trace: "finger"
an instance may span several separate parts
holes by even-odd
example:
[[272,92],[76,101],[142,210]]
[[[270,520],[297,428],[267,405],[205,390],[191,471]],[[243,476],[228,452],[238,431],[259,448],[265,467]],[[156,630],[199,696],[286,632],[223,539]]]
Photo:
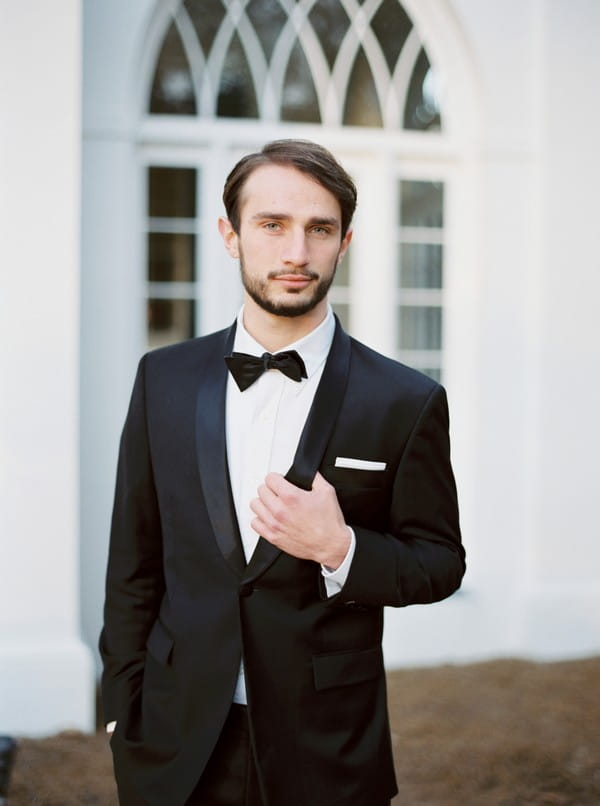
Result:
[[279,533],[283,531],[285,523],[284,513],[282,513],[281,505],[278,498],[271,493],[268,494],[273,498],[271,502],[267,503],[260,498],[253,499],[250,503],[250,508],[257,517],[266,527],[271,533]]
[[322,475],[318,470],[313,481],[312,490],[324,490],[329,488],[332,486]]
[[260,518],[263,522],[267,522],[269,520],[273,518],[273,517],[268,508],[260,498],[256,498],[251,500],[249,505],[251,510],[256,517]]
[[296,494],[299,488],[288,481],[280,474],[274,473],[268,473],[265,479],[265,485],[276,495],[285,499]]
[[276,492],[279,489],[284,489],[286,484],[290,484],[286,480],[282,474],[277,473],[273,472],[269,472],[265,478],[265,484],[271,489]]
[[282,521],[285,516],[285,505],[281,498],[278,496],[264,484],[258,488],[258,499],[269,514],[274,518]]
[[279,544],[283,537],[283,533],[276,527],[274,528],[261,517],[257,516],[250,521],[251,528],[259,535],[273,544]]
[[250,522],[250,526],[257,535],[264,537],[269,540],[269,531],[265,523],[258,517],[254,517]]

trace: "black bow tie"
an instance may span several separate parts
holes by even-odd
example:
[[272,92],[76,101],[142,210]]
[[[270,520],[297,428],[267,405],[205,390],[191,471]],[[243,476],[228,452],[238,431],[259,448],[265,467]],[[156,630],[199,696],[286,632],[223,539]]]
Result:
[[293,380],[298,382],[307,376],[305,365],[300,355],[294,349],[273,354],[266,352],[260,357],[253,356],[248,354],[235,352],[224,358],[228,368],[241,391],[243,391],[251,385],[266,371],[270,369],[277,369]]

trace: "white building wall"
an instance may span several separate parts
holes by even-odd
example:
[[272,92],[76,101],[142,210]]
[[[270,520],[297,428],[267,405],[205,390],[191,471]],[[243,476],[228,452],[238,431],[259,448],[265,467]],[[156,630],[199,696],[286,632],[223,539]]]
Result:
[[110,523],[119,438],[138,360],[145,348],[145,266],[140,251],[143,240],[140,221],[144,206],[136,148],[139,113],[136,90],[149,16],[156,5],[152,0],[107,0],[101,3],[83,0],[83,204],[82,208],[81,339],[81,600],[84,634],[98,661],[97,644],[102,621],[102,609]]
[[[578,316],[578,304],[591,308],[598,279],[592,256],[596,253],[592,199],[599,162],[592,152],[600,124],[586,94],[600,70],[591,42],[600,31],[599,6],[592,0],[418,0],[404,2],[447,81],[447,124],[456,159],[454,211],[460,209],[463,223],[450,233],[446,354],[454,448],[469,566],[463,592],[444,604],[387,613],[386,658],[390,665],[472,659],[511,654],[556,658],[598,650],[597,541],[593,541],[593,452],[577,446],[576,415],[570,395],[554,391],[569,376],[593,389],[580,404],[588,413],[586,435],[593,431],[599,385],[588,377],[599,356],[592,315]],[[92,644],[97,638],[117,442],[135,362],[143,346],[143,321],[138,320],[143,289],[139,229],[143,206],[136,166],[141,79],[157,48],[156,4],[148,0],[126,3],[85,3],[84,223],[82,436],[82,513],[85,632]],[[576,101],[581,119],[573,121],[569,100]],[[572,266],[572,282],[565,284],[564,263]],[[561,356],[562,381],[556,379],[556,357]],[[590,76],[590,82],[574,83],[573,76]],[[583,212],[574,200],[588,196]]]
[[541,58],[544,81],[539,128],[541,176],[539,206],[543,238],[540,257],[538,358],[540,383],[537,404],[538,449],[535,482],[535,533],[531,550],[532,589],[527,596],[523,641],[544,654],[556,654],[556,646],[571,654],[591,653],[600,651],[600,522],[598,518],[600,431],[600,322],[597,311],[600,298],[600,229],[598,225],[598,194],[600,187],[600,110],[596,90],[600,76],[600,5],[594,0],[577,0],[567,3],[556,0],[546,0]]
[[[593,443],[599,385],[592,376],[599,357],[591,308],[599,279],[593,256],[598,253],[592,218],[599,160],[593,152],[600,125],[588,94],[600,72],[592,42],[600,33],[600,6],[593,0],[406,0],[405,4],[447,81],[447,124],[456,157],[455,207],[449,206],[450,220],[459,208],[463,223],[450,231],[446,350],[454,451],[469,564],[463,592],[444,604],[387,613],[386,656],[389,665],[475,659],[503,655],[562,657],[598,651],[598,540],[594,540],[593,501]],[[85,4],[85,72],[83,344],[83,517],[84,607],[86,634],[95,643],[100,621],[101,588],[118,436],[135,361],[143,345],[143,324],[131,303],[143,295],[137,215],[143,207],[135,165],[137,126],[142,105],[140,77],[157,46],[152,20],[158,6],[149,0],[122,3]],[[587,412],[585,432],[577,428],[578,411]],[[564,391],[586,385],[575,397]],[[570,266],[570,281],[565,282],[564,265]],[[102,56],[110,39],[110,60]]]
[[0,570],[0,731],[39,735],[67,728],[92,729],[94,722],[94,676],[91,654],[80,638],[79,610],[78,447],[79,405],[78,339],[79,311],[80,117],[80,5],[78,1],[14,3],[0,0]]
[[[448,113],[457,181],[450,182],[447,317],[446,350],[454,448],[469,566],[463,592],[442,604],[388,612],[385,646],[389,666],[512,655],[557,658],[600,652],[600,538],[596,507],[600,396],[600,343],[596,310],[600,292],[600,238],[596,212],[600,173],[600,107],[594,100],[600,72],[600,3],[587,0],[405,0],[431,54],[448,78]],[[90,652],[79,639],[79,606],[82,602],[85,640],[94,648],[99,627],[117,444],[135,366],[144,341],[140,221],[143,211],[137,153],[141,77],[153,48],[155,0],[83,2],[84,96],[83,147],[80,134],[80,2],[18,4],[0,0],[0,717],[0,730],[37,735],[68,727],[91,728],[93,715],[93,676]],[[79,275],[79,158],[83,160],[82,269]],[[452,212],[460,209],[472,226],[451,227]],[[81,285],[81,390],[78,357],[80,281]]]
[[470,295],[461,303],[477,305],[477,326],[470,336],[478,344],[475,417],[467,426],[467,401],[458,385],[450,388],[457,472],[461,494],[468,569],[463,592],[442,604],[387,614],[386,657],[390,665],[475,659],[506,655],[554,659],[600,652],[600,529],[595,507],[598,488],[597,454],[600,447],[600,335],[596,310],[600,293],[600,257],[596,199],[600,182],[600,107],[593,98],[600,75],[600,5],[594,0],[454,0],[451,4],[477,74],[482,130],[478,148],[465,167],[477,173],[478,196],[473,212],[475,263]]

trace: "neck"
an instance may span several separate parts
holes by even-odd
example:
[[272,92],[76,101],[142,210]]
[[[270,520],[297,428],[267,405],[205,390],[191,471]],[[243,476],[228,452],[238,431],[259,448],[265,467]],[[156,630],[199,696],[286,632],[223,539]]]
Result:
[[243,320],[244,326],[250,335],[269,352],[275,352],[288,345],[302,338],[314,330],[325,319],[327,312],[327,301],[323,300],[312,311],[297,317],[280,316],[263,311],[246,293],[244,303]]

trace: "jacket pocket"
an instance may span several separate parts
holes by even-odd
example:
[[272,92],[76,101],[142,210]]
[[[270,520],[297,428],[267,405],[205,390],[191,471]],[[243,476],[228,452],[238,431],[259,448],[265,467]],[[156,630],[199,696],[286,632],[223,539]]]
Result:
[[329,482],[337,489],[362,490],[379,490],[386,486],[390,480],[390,473],[389,469],[382,471],[363,469],[334,467],[334,465],[327,465],[323,474]]
[[157,620],[154,624],[147,639],[146,646],[147,650],[158,663],[165,666],[169,665],[172,655],[174,640],[160,621]]
[[322,690],[334,687],[351,685],[377,678],[383,673],[383,658],[381,646],[377,646],[366,650],[342,652],[313,656],[313,667],[314,681],[316,690]]

